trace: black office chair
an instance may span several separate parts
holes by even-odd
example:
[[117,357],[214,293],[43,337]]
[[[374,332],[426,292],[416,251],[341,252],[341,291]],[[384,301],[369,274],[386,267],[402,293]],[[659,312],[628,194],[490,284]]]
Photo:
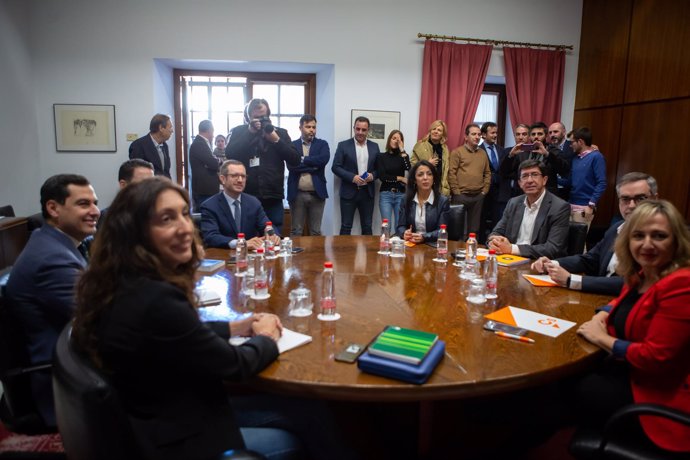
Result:
[[450,206],[450,210],[448,220],[448,239],[454,241],[464,241],[466,238],[466,213],[464,205],[460,204]]
[[195,226],[200,233],[201,231],[201,213],[196,213],[196,212],[191,214],[192,219]]
[[15,217],[15,213],[13,208],[10,204],[5,206],[0,206],[0,217]]
[[45,425],[36,407],[32,393],[29,379],[31,374],[38,372],[51,373],[51,363],[31,364],[26,344],[26,337],[6,304],[5,291],[5,286],[9,277],[10,266],[0,273],[0,381],[4,389],[0,403],[0,419],[9,430],[21,434],[31,435],[57,432],[57,428]]
[[587,238],[588,228],[587,224],[574,222],[570,222],[569,227],[568,242],[567,255],[573,255],[582,254],[584,251]]
[[27,217],[27,227],[29,232],[31,232],[36,229],[40,228],[44,223],[44,219],[42,213],[38,213],[34,214]]
[[581,428],[574,435],[569,447],[570,453],[578,459],[589,460],[690,460],[690,453],[671,452],[655,446],[649,439],[630,436],[625,427],[631,418],[643,415],[653,415],[667,418],[690,427],[690,414],[664,406],[653,404],[631,404],[620,409],[610,417],[602,431]]
[[[88,358],[75,349],[70,339],[71,325],[67,325],[58,339],[54,356],[53,383],[57,419],[65,450],[70,460],[118,460],[122,459],[137,460],[142,458],[142,452],[136,442],[128,416],[124,409],[118,394],[105,375],[93,366]],[[261,460],[262,456],[246,450],[236,450],[223,455],[222,459]]]

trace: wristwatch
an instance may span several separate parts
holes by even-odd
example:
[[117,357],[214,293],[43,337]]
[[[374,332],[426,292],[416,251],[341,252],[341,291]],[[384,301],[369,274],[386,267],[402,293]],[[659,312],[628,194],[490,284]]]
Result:
[[597,209],[596,204],[590,202],[589,204],[588,202],[588,207],[591,208],[593,213],[595,213]]

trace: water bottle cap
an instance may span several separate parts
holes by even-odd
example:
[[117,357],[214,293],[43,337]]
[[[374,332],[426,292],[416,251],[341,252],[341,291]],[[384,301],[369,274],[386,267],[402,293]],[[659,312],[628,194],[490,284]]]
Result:
[[325,262],[324,264],[324,268],[333,268],[333,263],[331,262]]
[[238,238],[245,238],[245,234],[243,233],[238,233]]
[[476,238],[476,233],[469,233],[469,237],[472,238]]
[[383,219],[382,222],[384,223],[388,223],[389,222],[388,219]]
[[447,225],[445,224],[441,224],[440,227],[442,229],[446,229],[447,227]]
[[267,221],[266,224],[266,226],[272,226],[272,222],[271,221]]
[[259,254],[263,254],[264,252],[264,248],[260,248],[262,247],[259,248],[255,251]]
[[496,253],[497,252],[493,249],[491,249],[490,251],[489,249],[489,254],[491,255],[495,255]]

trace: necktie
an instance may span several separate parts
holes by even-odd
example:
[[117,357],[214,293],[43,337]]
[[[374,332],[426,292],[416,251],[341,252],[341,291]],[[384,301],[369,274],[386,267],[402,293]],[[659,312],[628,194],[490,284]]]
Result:
[[165,169],[164,153],[163,150],[162,144],[158,144],[157,147],[158,152],[160,161],[161,163],[161,168],[164,169]]
[[234,216],[237,232],[240,233],[241,231],[241,217],[240,202],[236,199],[233,204],[234,208]]
[[491,153],[490,156],[494,171],[498,171],[498,159],[496,154],[494,145],[493,144],[488,146]]
[[82,242],[77,248],[78,250],[81,254],[86,262],[90,261],[89,260],[88,248],[84,242]]

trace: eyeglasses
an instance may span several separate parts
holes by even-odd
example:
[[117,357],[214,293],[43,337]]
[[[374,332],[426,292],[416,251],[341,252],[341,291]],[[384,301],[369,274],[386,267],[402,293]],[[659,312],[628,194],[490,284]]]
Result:
[[618,199],[621,204],[628,205],[633,201],[637,204],[638,204],[643,201],[649,199],[649,196],[644,194],[640,194],[642,195],[637,195],[633,197],[625,196],[620,196]]
[[229,177],[234,180],[240,179],[240,178],[244,180],[245,178],[246,180],[247,176],[246,174],[241,174],[237,173],[235,174],[227,174],[226,177]]
[[544,176],[540,173],[536,172],[531,172],[533,173],[526,173],[519,176],[519,178],[522,182],[531,178],[535,179],[539,177]]

